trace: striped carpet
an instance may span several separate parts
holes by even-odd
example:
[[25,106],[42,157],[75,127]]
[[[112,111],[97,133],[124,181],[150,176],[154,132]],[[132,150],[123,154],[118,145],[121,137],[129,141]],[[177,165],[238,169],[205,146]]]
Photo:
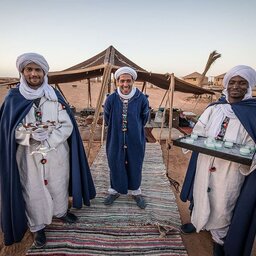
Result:
[[91,206],[79,210],[71,209],[79,218],[79,223],[73,224],[64,224],[55,218],[54,222],[46,228],[47,244],[43,249],[37,249],[33,246],[28,250],[27,255],[100,255],[188,255],[181,238],[178,228],[180,224],[180,218],[174,195],[171,190],[168,180],[165,175],[166,170],[163,163],[161,147],[158,143],[151,144],[147,143],[146,152],[143,168],[143,178],[141,187],[147,203],[147,208],[143,210],[137,207],[135,202],[130,195],[121,195],[112,206],[104,206],[103,201],[107,194],[107,189],[109,186],[109,176],[107,163],[104,146],[102,147],[91,168],[91,170],[97,190],[97,197],[91,202]]

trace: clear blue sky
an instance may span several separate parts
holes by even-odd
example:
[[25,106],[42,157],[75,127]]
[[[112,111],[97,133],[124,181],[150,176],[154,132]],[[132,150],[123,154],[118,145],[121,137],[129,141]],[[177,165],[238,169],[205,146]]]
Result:
[[40,1],[16,0],[1,0],[0,7],[1,12],[0,19],[0,76],[18,76],[15,64],[17,56],[25,52],[37,52],[45,56],[50,66],[50,71],[59,71],[79,63],[91,57],[112,45],[123,54],[142,67],[149,71],[162,73],[173,72],[178,77],[186,75],[195,71],[202,73],[210,52],[216,50],[223,55],[219,58],[206,75],[214,76],[225,72],[232,67],[239,64],[244,64],[256,68],[256,0],[250,0],[123,0],[44,0]]

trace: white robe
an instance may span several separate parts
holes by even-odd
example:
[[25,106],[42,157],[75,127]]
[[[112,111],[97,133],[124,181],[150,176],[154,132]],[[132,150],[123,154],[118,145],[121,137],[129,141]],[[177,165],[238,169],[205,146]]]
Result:
[[[248,166],[199,153],[193,191],[194,207],[192,213],[191,220],[197,231],[198,232],[203,229],[210,230],[226,228],[230,224],[234,208],[242,186],[245,176],[243,175],[248,175],[253,169]],[[252,139],[248,134],[240,122],[238,118],[231,118],[228,125],[224,138],[224,140],[232,141],[239,144],[248,144],[255,145]],[[216,115],[220,108],[217,104],[206,109],[202,115],[202,120],[207,121],[207,126],[199,120],[195,126],[192,132],[208,137],[216,123]],[[213,165],[217,170],[214,172],[210,172],[209,170]],[[206,191],[210,188],[210,192]]]
[[[68,194],[69,172],[69,147],[67,141],[73,130],[73,125],[65,109],[63,109],[61,104],[57,102],[48,100],[44,97],[41,97],[40,106],[42,114],[42,121],[45,122],[48,120],[57,122],[61,124],[61,127],[52,131],[48,140],[47,141],[51,147],[56,149],[47,153],[46,157],[47,161],[44,165],[40,162],[42,158],[41,154],[31,154],[40,143],[32,140],[30,135],[22,133],[16,130],[16,140],[19,145],[18,146],[16,156],[20,177],[27,218],[29,227],[40,226],[50,224],[53,216],[63,216],[66,212],[68,208]],[[23,123],[35,123],[34,108],[34,104],[24,119]],[[49,182],[46,186],[44,183],[44,178]]]

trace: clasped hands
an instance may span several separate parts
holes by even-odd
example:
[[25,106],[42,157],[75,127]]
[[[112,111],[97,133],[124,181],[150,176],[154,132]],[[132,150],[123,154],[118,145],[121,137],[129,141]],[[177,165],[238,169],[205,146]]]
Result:
[[48,129],[40,128],[38,128],[32,132],[32,138],[35,140],[40,142],[48,139],[49,138],[49,134]]

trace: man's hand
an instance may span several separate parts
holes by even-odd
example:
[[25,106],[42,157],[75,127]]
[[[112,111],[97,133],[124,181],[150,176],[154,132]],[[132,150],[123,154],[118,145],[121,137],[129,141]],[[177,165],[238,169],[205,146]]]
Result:
[[34,132],[33,130],[32,137],[33,139],[40,142],[48,139],[49,137],[48,129],[40,128],[36,129]]

